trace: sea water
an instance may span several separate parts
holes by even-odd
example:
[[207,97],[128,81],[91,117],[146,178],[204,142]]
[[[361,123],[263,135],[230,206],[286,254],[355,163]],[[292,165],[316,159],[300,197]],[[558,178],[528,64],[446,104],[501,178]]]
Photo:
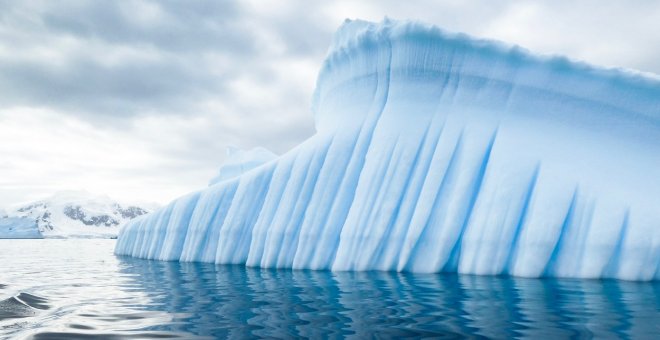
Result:
[[0,240],[0,338],[71,339],[98,336],[105,338],[301,338],[383,338],[428,337],[455,338],[467,336],[498,338],[530,337],[535,338],[565,337],[648,338],[660,336],[660,282],[631,282],[615,280],[537,279],[446,274],[418,274],[387,272],[343,272],[280,270],[200,263],[150,261],[113,255],[115,240],[52,240]]

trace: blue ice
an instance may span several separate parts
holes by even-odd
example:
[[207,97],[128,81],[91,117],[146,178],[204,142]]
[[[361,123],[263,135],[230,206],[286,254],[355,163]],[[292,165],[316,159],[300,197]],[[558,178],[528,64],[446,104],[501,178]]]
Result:
[[34,219],[22,217],[4,217],[0,216],[0,239],[6,238],[11,239],[23,239],[27,238],[31,239],[36,238],[43,238]]
[[[318,78],[312,106],[317,134],[278,158],[262,160],[237,175],[222,177],[209,187],[183,197],[156,212],[130,222],[120,233],[115,253],[150,259],[209,262],[264,267],[346,270],[375,270],[503,275],[660,280],[660,82],[658,78],[624,70],[599,68],[561,58],[536,56],[520,48],[446,32],[424,24],[386,20],[378,24],[361,21],[346,21],[336,35]],[[243,157],[241,162],[250,163],[250,157]]]

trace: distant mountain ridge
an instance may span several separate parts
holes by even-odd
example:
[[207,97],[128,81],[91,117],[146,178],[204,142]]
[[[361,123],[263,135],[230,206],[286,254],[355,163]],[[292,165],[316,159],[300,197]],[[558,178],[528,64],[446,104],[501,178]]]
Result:
[[152,204],[141,205],[120,203],[104,195],[96,195],[82,191],[66,191],[56,193],[51,197],[19,206],[3,214],[8,218],[21,218],[34,221],[36,229],[45,237],[115,237],[123,224],[133,219],[151,212],[156,207]]

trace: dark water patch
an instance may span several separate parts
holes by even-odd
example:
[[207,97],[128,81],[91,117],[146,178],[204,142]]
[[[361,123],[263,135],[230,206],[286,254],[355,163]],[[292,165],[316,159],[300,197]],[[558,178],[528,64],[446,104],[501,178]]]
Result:
[[20,293],[19,295],[0,301],[0,320],[30,317],[36,315],[39,310],[45,310],[50,307],[46,304],[47,300],[37,296],[26,293]]
[[79,324],[68,324],[67,326],[70,328],[74,329],[85,330],[94,330],[95,328],[90,326]]
[[44,298],[27,293],[21,293],[17,296],[17,300],[18,299],[30,307],[42,310],[46,310],[50,308],[50,307],[47,303],[48,301]]
[[96,333],[90,334],[86,333],[64,332],[43,332],[34,334],[27,338],[33,340],[85,340],[92,339],[96,340],[105,339],[109,340],[132,339],[188,339],[195,338],[188,335],[179,335],[171,333],[146,332],[142,333],[128,334],[102,333]]
[[117,322],[132,321],[148,319],[153,319],[158,317],[162,315],[162,313],[146,312],[132,312],[128,313],[106,313],[102,314],[94,313],[82,313],[77,315],[84,318],[94,319],[99,321],[110,322]]
[[16,297],[12,297],[7,299],[0,301],[0,320],[10,319],[15,318],[23,318],[32,316],[36,315],[36,311],[20,301]]

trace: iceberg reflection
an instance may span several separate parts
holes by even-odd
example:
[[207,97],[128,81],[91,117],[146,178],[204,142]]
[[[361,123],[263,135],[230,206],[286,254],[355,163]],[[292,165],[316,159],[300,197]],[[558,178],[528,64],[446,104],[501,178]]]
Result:
[[475,335],[497,338],[526,337],[546,338],[555,337],[641,338],[660,333],[660,325],[656,322],[660,317],[660,282],[630,282],[611,280],[543,279],[457,275],[397,273],[391,272],[353,272],[301,271],[248,268],[241,265],[223,265],[153,261],[120,257],[120,271],[130,281],[123,287],[140,290],[152,301],[143,308],[165,312],[173,315],[172,321],[154,330],[220,337],[351,337],[362,338],[376,335],[399,338],[409,336],[460,337]]

